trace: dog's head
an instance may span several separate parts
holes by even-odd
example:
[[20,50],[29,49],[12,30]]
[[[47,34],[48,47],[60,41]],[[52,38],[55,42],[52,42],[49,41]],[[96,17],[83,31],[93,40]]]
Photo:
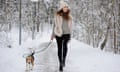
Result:
[[28,63],[31,63],[32,61],[32,57],[30,56],[29,55],[26,59],[27,64]]

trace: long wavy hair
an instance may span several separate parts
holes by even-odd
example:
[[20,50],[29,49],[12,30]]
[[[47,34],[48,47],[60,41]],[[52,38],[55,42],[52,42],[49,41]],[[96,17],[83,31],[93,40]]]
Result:
[[59,15],[63,17],[63,19],[68,20],[70,20],[71,19],[70,14],[70,10],[69,8],[67,12],[62,11],[64,10],[62,9],[58,11],[57,10],[57,15]]

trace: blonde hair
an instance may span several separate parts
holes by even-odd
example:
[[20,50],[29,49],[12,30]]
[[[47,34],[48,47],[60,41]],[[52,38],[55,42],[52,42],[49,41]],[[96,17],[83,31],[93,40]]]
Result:
[[59,15],[63,17],[63,19],[68,20],[72,19],[71,18],[70,13],[70,9],[68,9],[68,11],[64,13],[63,9],[62,9],[58,11],[57,10],[57,15]]

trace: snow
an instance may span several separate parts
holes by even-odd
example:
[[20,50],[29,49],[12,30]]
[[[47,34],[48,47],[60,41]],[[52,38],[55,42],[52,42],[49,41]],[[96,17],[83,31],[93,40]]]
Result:
[[119,64],[120,57],[119,57],[120,55],[115,55],[111,53],[109,53],[103,52],[96,48],[91,48],[91,47],[86,45],[82,43],[77,42],[78,43],[75,43],[75,42],[74,40],[72,44],[74,45],[76,44],[76,46],[74,47],[79,49],[76,49],[72,48],[71,53],[72,53],[70,57],[70,58],[75,66],[79,67],[78,69],[80,70],[76,72],[118,72],[120,71],[119,66],[120,68],[120,62]]
[[[79,40],[72,39],[69,43],[69,48],[67,60],[66,66],[64,70],[64,72],[120,72],[120,55],[115,54],[103,51],[102,51],[98,48],[92,48],[92,47],[88,45],[78,41]],[[11,37],[12,43],[12,48],[8,48],[5,46],[3,46],[4,44],[0,48],[0,72],[25,72],[25,59],[23,56],[24,53],[27,53],[28,49],[29,48],[33,48],[40,49],[44,48],[46,44],[50,41],[50,32],[46,32],[41,35],[38,32],[36,35],[36,39],[34,40],[32,40],[30,36],[26,33],[25,32],[23,33],[24,35],[23,41],[21,46],[18,45],[18,31],[16,30],[14,30],[10,32],[12,33],[7,34]],[[58,69],[58,64],[56,43],[55,39],[51,45],[50,45],[48,49],[47,49],[43,52],[36,54],[35,55],[35,66],[33,72],[56,72]]]
[[24,60],[21,55],[23,55],[21,53],[22,49],[18,48],[11,49],[5,48],[0,48],[0,72],[17,72],[15,71],[20,72],[24,72],[24,62],[25,64]]
[[37,2],[38,2],[38,0],[32,0],[30,1]]

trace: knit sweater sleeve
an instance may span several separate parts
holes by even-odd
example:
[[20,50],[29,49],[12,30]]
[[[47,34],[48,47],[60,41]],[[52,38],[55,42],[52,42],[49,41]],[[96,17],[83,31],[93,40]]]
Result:
[[56,21],[55,23],[56,20],[56,13],[54,16],[53,28],[52,31],[52,35],[55,36],[55,31],[54,33],[55,26]]
[[54,20],[52,32],[52,35],[55,36],[54,29],[55,29],[55,25],[56,17],[57,15],[55,13],[54,18]]
[[54,22],[52,31],[52,35],[55,36],[54,30],[55,26],[55,22]]
[[72,33],[72,29],[73,19],[72,16],[69,23],[70,33]]

